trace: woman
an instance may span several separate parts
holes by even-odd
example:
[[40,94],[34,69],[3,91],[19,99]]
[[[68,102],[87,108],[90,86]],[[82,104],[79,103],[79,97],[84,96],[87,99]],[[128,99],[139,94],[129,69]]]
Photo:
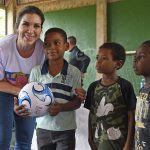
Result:
[[42,64],[45,58],[43,51],[43,42],[39,39],[42,28],[43,23],[45,19],[43,14],[40,9],[34,6],[28,6],[20,11],[16,20],[16,34],[8,36],[1,40],[0,41],[0,150],[9,150],[12,131],[13,123],[15,123],[16,133],[16,141],[15,150],[30,150],[31,148],[32,137],[33,135],[35,123],[35,118],[29,117],[22,117],[18,115],[14,114],[14,96],[17,96],[20,90],[28,81],[28,77],[30,72],[32,68],[36,65]]

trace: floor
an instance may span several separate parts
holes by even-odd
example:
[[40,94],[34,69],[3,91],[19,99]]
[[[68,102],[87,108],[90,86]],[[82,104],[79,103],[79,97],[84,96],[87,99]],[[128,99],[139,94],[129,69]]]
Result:
[[76,138],[76,150],[91,150],[88,143],[88,115],[89,111],[82,106],[76,111],[77,120],[75,121],[77,121],[77,125]]

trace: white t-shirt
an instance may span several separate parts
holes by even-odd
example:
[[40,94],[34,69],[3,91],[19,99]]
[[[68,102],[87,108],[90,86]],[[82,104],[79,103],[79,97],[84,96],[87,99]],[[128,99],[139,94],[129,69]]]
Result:
[[16,43],[17,35],[10,35],[0,40],[0,80],[6,79],[6,80],[15,85],[25,85],[28,81],[28,77],[32,68],[37,65],[43,64],[45,57],[43,49],[43,43],[39,38],[37,42],[36,41],[35,49],[33,53],[29,58],[25,58],[21,57],[17,50],[16,45]]

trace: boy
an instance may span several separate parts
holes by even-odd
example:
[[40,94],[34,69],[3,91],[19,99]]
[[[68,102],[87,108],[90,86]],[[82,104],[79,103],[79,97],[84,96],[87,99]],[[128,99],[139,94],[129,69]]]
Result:
[[141,88],[138,100],[137,101],[135,117],[136,124],[135,127],[135,150],[150,150],[150,108],[150,68],[150,41],[146,41],[140,45],[136,52],[133,66],[134,70],[137,75],[141,75],[143,76],[145,80],[145,83],[144,87]]
[[47,30],[45,34],[44,45],[44,49],[47,59],[42,67],[38,66],[32,69],[30,76],[30,81],[36,81],[41,82],[48,85],[51,89],[54,95],[56,103],[49,108],[49,114],[46,115],[37,119],[37,142],[39,150],[48,150],[46,149],[55,150],[75,150],[75,131],[76,127],[75,116],[75,109],[79,108],[81,104],[81,99],[74,94],[74,89],[81,87],[81,79],[79,70],[73,66],[68,64],[68,62],[64,60],[63,55],[64,57],[64,52],[68,49],[67,36],[65,31],[59,28],[52,28]]
[[134,108],[135,110],[136,99],[133,88],[130,82],[122,78],[117,75],[117,70],[121,68],[124,64],[126,55],[125,54],[125,49],[119,44],[111,42],[113,43],[104,43],[99,49],[97,57],[96,68],[97,72],[102,74],[102,78],[99,80],[94,82],[89,86],[85,103],[84,107],[90,110],[89,119],[89,143],[92,150],[132,150],[133,126],[134,128]]

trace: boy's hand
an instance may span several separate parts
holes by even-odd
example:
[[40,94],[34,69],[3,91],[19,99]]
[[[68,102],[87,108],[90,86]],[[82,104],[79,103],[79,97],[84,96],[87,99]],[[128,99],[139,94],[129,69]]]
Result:
[[24,105],[20,105],[19,107],[18,102],[18,100],[15,96],[14,98],[14,112],[18,115],[23,117],[27,117],[31,114],[28,109],[26,109]]
[[76,88],[75,91],[76,96],[79,98],[82,103],[84,103],[84,101],[86,97],[86,91],[82,88]]
[[81,78],[84,78],[85,76],[85,75],[82,71],[81,73]]
[[55,116],[62,111],[63,104],[57,103],[57,102],[53,104],[49,107],[48,111],[51,116]]

